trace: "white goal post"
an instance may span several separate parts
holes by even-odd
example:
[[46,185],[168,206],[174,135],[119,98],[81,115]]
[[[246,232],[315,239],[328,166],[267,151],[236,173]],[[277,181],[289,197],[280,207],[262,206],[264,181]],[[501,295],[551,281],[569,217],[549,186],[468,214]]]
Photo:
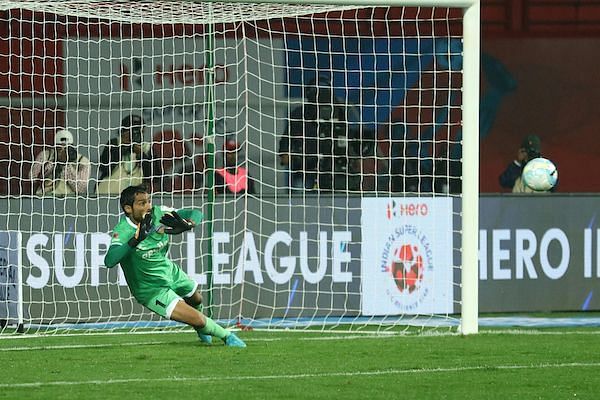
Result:
[[194,1],[0,0],[0,212],[7,217],[0,224],[0,337],[28,332],[45,333],[181,329],[178,325],[154,315],[135,302],[118,267],[109,270],[103,264],[113,228],[122,216],[118,192],[128,184],[146,183],[155,205],[201,209],[205,219],[195,232],[173,238],[169,256],[199,285],[205,296],[205,310],[223,325],[261,328],[387,330],[433,328],[472,334],[478,333],[479,111],[480,0],[322,0]]

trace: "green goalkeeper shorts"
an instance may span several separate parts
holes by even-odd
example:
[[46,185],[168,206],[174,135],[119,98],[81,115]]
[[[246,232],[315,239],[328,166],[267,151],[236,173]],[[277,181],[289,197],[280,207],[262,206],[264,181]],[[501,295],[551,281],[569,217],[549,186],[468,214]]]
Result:
[[177,303],[184,298],[191,297],[197,289],[198,284],[188,276],[178,267],[176,272],[173,276],[173,281],[169,286],[159,287],[155,290],[146,292],[143,299],[138,299],[140,303],[152,311],[166,318],[170,318],[173,311]]

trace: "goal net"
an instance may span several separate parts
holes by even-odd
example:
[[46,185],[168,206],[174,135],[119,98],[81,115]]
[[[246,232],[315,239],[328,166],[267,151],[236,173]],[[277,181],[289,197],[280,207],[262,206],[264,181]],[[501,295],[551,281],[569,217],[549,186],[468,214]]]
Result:
[[0,1],[0,213],[0,332],[81,332],[181,328],[141,307],[131,295],[119,266],[108,270],[103,264],[113,229],[123,215],[119,201],[120,191],[128,185],[145,183],[155,206],[201,209],[205,220],[192,232],[171,238],[170,257],[201,287],[207,313],[222,324],[257,328],[394,330],[424,327],[469,333],[477,332],[477,290],[478,2],[415,2],[393,6],[299,3],[295,4],[173,1]]

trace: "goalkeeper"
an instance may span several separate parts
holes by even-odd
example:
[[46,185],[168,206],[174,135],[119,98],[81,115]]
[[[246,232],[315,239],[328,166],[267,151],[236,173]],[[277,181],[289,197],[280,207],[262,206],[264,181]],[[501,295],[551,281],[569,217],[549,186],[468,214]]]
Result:
[[202,298],[196,282],[191,279],[174,263],[167,256],[169,244],[169,235],[179,234],[192,229],[204,217],[200,211],[192,209],[173,210],[166,207],[152,207],[149,194],[144,186],[129,186],[120,193],[120,204],[125,214],[114,229],[110,246],[104,260],[107,267],[111,268],[120,263],[130,290],[138,302],[163,317],[188,324],[194,328],[202,342],[212,343],[212,335],[223,340],[226,346],[237,347],[246,347],[245,343],[233,333],[223,328],[201,312]]

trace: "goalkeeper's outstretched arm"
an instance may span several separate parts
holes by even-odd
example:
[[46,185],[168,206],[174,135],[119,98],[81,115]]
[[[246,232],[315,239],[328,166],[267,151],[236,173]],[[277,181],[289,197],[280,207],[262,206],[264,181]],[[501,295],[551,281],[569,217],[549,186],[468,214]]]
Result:
[[199,210],[191,208],[185,208],[183,209],[177,210],[177,213],[184,219],[190,220],[191,221],[196,225],[197,225],[201,222],[203,218],[203,214]]
[[164,233],[171,235],[183,233],[192,229],[201,221],[203,215],[199,211],[192,209],[185,209],[181,210],[174,210],[166,213],[161,217],[160,221],[164,226]]

